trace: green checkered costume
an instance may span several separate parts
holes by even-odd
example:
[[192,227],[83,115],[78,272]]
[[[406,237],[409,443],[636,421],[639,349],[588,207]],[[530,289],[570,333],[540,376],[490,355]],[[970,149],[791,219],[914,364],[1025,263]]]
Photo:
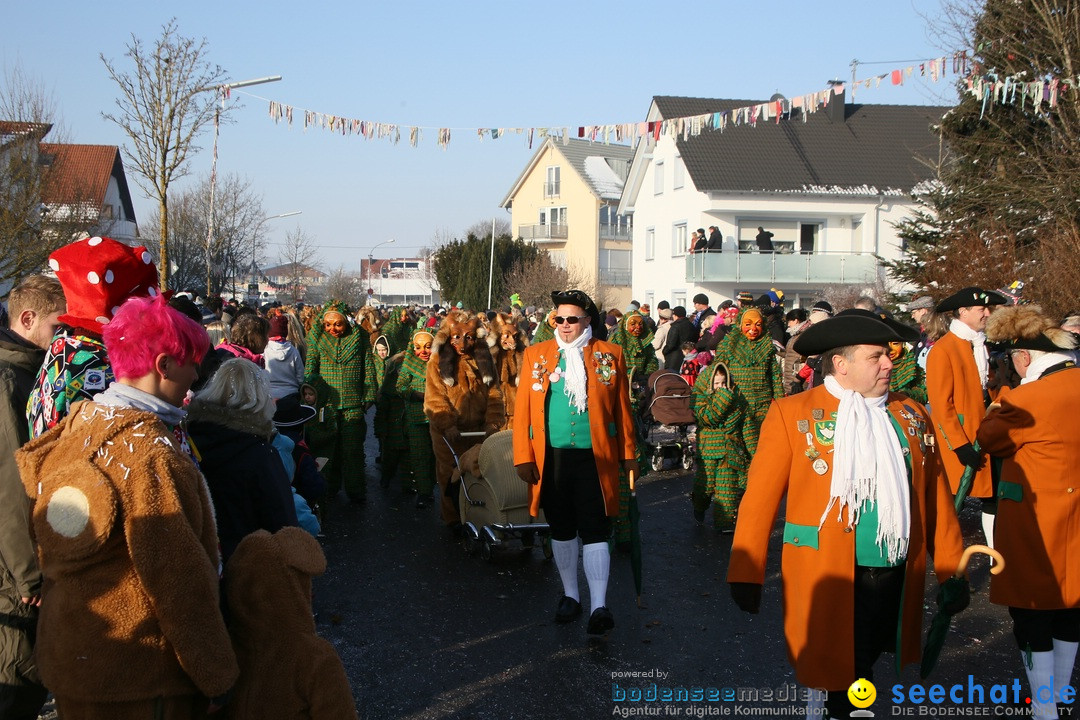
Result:
[[390,310],[388,319],[381,329],[381,333],[387,338],[390,350],[390,356],[408,350],[412,334],[415,330],[416,322],[408,315],[408,311],[402,307],[395,307]]
[[751,457],[756,451],[761,424],[773,400],[784,396],[781,368],[777,360],[775,348],[769,335],[766,331],[756,340],[752,341],[736,328],[741,327],[742,313],[733,329],[726,334],[718,346],[715,355],[715,360],[723,363],[729,368],[735,389],[746,400],[747,410],[742,425],[742,436],[744,444]]
[[385,365],[385,376],[379,387],[376,403],[376,412],[374,418],[374,432],[379,439],[382,457],[381,470],[385,486],[395,474],[398,466],[409,466],[408,444],[403,420],[405,409],[405,404],[396,387],[405,352],[400,352],[388,358]]
[[730,381],[730,374],[726,366],[715,360],[699,373],[692,391],[692,406],[697,423],[695,480],[692,497],[695,513],[701,516],[712,501],[714,526],[719,530],[730,530],[734,528],[738,506],[745,488],[749,459],[742,437],[747,411],[746,399],[728,386],[712,390],[713,379],[718,370],[724,372]]
[[924,371],[917,363],[915,355],[905,347],[901,355],[894,363],[890,383],[890,391],[902,393],[919,403],[924,405],[928,402]]
[[328,447],[322,448],[329,460],[324,470],[328,495],[332,498],[343,485],[351,500],[362,501],[366,496],[366,460],[364,446],[366,430],[365,408],[374,401],[377,388],[373,355],[367,333],[352,326],[342,338],[335,338],[323,330],[323,321],[327,312],[337,312],[348,318],[347,308],[338,301],[330,301],[321,311],[307,338],[306,382],[317,385],[316,380],[322,380],[328,389],[328,401],[323,411],[336,415],[337,433]]
[[[405,352],[403,362],[396,381],[396,390],[403,402],[403,419],[402,424],[408,448],[409,463],[412,471],[412,481],[419,495],[429,499],[433,493],[435,460],[429,426],[429,421],[424,411],[424,397],[426,382],[426,363],[416,356],[411,341],[409,347]],[[431,335],[427,331],[419,331]]]
[[[653,333],[644,324],[642,337],[633,336],[626,328],[627,320],[634,316],[641,317],[640,313],[635,311],[624,315],[607,340],[622,348],[631,383],[630,396],[632,410],[636,421],[639,398],[635,388],[646,384],[649,376],[659,368],[658,358],[652,345]],[[624,470],[620,470],[619,491],[619,513],[613,520],[614,539],[617,544],[629,542],[630,538],[629,508],[630,500],[629,480]],[[637,453],[640,470],[639,477],[644,475],[648,464],[648,449],[639,432],[637,446]]]

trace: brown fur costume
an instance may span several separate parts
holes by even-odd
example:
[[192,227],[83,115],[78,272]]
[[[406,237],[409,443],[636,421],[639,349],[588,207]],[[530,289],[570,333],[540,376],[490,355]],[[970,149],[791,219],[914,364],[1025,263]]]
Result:
[[[481,431],[489,435],[499,430],[505,421],[502,395],[488,347],[482,340],[487,334],[477,318],[461,311],[453,311],[444,320],[433,342],[433,354],[427,366],[424,408],[427,417],[436,461],[436,477],[441,490],[441,508],[443,521],[450,526],[460,521],[450,485],[455,453],[459,455],[470,447],[482,441],[483,437],[461,437],[461,433]],[[474,340],[463,345],[464,353],[460,354],[455,348],[468,336]],[[453,454],[447,444],[453,445]]]
[[[514,408],[524,350],[529,344],[527,336],[511,314],[498,313],[492,323],[492,331],[488,334],[487,342],[494,355],[494,362],[501,389],[506,415],[506,420],[502,429],[512,429]],[[504,340],[512,339],[515,345],[513,350],[507,350],[504,346]]]
[[330,643],[317,635],[312,617],[311,578],[325,572],[326,560],[318,541],[299,528],[288,527],[271,534],[264,530],[255,531],[242,540],[226,566],[225,580],[232,618],[230,629],[240,667],[240,676],[233,699],[226,709],[231,717],[269,720],[302,718],[353,719],[357,716],[350,686],[340,659]]
[[383,323],[382,319],[378,312],[372,306],[364,305],[355,313],[355,320],[358,326],[368,333],[371,344],[374,348],[375,341],[380,336],[380,328]]

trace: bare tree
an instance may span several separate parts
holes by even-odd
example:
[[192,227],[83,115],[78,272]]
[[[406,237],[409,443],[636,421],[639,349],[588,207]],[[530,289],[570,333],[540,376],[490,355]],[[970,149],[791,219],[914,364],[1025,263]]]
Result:
[[[487,237],[489,240],[491,236],[492,224],[491,220],[479,220],[467,228],[465,231],[466,238],[470,235],[481,238]],[[511,235],[511,225],[510,220],[502,217],[495,218],[495,237],[507,236]]]
[[294,231],[287,233],[284,245],[279,255],[279,263],[283,268],[286,278],[285,289],[295,301],[302,296],[308,275],[318,257],[317,249],[312,238],[299,227]]
[[342,266],[331,272],[325,284],[318,288],[310,288],[304,300],[309,303],[320,303],[333,299],[341,300],[351,308],[357,308],[365,304],[366,297],[359,280],[355,275],[347,274]]
[[132,142],[125,150],[136,171],[136,182],[159,203],[159,268],[162,289],[168,286],[170,266],[168,193],[171,183],[187,174],[188,153],[200,149],[193,142],[214,116],[217,94],[206,92],[225,83],[225,71],[207,60],[207,41],[184,37],[179,32],[175,18],[164,25],[160,36],[150,48],[133,35],[125,53],[133,65],[130,71],[121,71],[102,54],[101,60],[122,93],[115,101],[116,113],[103,113],[103,117],[117,124]]
[[535,258],[526,260],[511,269],[505,277],[505,286],[507,290],[518,295],[524,305],[548,308],[551,303],[551,295],[553,291],[574,288],[581,289],[588,293],[598,307],[604,307],[604,297],[600,288],[586,283],[586,275],[576,267],[564,268],[552,262],[547,251],[541,251]]

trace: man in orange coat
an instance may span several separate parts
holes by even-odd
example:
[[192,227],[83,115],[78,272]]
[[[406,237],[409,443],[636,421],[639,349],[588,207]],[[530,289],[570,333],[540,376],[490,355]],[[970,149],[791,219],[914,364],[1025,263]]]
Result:
[[1004,459],[998,490],[997,548],[1005,558],[1007,571],[992,577],[990,601],[1008,606],[1030,685],[1033,717],[1058,718],[1057,708],[1067,704],[1061,694],[1070,681],[1080,638],[1080,498],[1080,482],[1075,471],[1080,464],[1080,427],[1068,420],[1080,405],[1080,375],[1071,352],[1078,345],[1076,335],[1060,329],[1034,305],[1000,309],[990,319],[986,332],[988,340],[1006,345],[1022,385],[1005,393],[980,425],[977,438],[984,451]]
[[553,553],[564,589],[555,614],[555,622],[568,623],[581,615],[577,565],[579,536],[582,544],[582,557],[592,608],[587,632],[601,635],[614,627],[614,619],[605,602],[609,575],[611,518],[619,513],[619,470],[637,473],[636,440],[631,412],[627,373],[620,346],[603,341],[606,335],[599,311],[582,290],[551,293],[556,312],[556,338],[533,345],[525,349],[513,423],[514,461],[519,476],[529,484],[530,514],[537,517],[541,506],[551,527]]
[[[788,656],[800,684],[829,692],[824,702],[832,717],[846,717],[851,709],[845,691],[857,678],[873,679],[872,667],[882,651],[896,651],[899,665],[919,660],[927,550],[933,547],[935,572],[942,580],[954,574],[962,552],[961,533],[939,465],[929,416],[922,406],[901,394],[888,392],[891,366],[886,343],[911,340],[914,330],[854,310],[841,313],[802,332],[794,349],[802,355],[820,355],[826,383],[805,392],[774,401],[764,421],[759,448],[750,466],[747,490],[739,513],[727,578],[735,601],[745,612],[758,613],[769,541],[780,504],[787,495],[781,571]],[[967,605],[966,593],[948,610],[958,611]],[[811,709],[818,715],[823,698],[811,697]]]
[[926,362],[926,379],[928,402],[938,437],[941,441],[940,456],[953,495],[957,493],[961,477],[968,466],[976,469],[970,492],[970,497],[983,498],[982,524],[987,544],[993,546],[994,515],[996,511],[990,468],[982,454],[974,450],[973,443],[989,401],[986,389],[989,363],[984,331],[992,306],[1005,304],[1005,298],[998,293],[968,286],[942,301],[934,310],[948,321],[948,332],[934,343]]

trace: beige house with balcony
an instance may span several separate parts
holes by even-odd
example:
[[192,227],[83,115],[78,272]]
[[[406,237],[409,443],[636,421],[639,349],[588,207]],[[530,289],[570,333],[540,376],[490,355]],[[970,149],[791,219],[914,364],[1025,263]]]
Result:
[[[933,165],[939,160],[940,142],[934,128],[948,107],[847,104],[841,91],[825,106],[807,114],[776,97],[784,107],[784,117],[692,136],[652,136],[638,143],[618,213],[633,218],[633,297],[653,305],[662,299],[684,307],[700,291],[708,295],[713,306],[746,290],[757,296],[774,287],[784,290],[788,307],[809,306],[829,284],[874,286],[881,274],[878,258],[899,259],[904,249],[893,225],[913,212],[912,190],[933,178]],[[656,96],[647,114],[648,122],[722,112],[758,104],[764,101]],[[689,237],[694,229],[717,226],[723,239],[721,252],[689,253]],[[772,233],[771,251],[762,251],[755,240],[760,228]]]
[[634,150],[625,145],[604,144],[575,139],[559,140],[549,138],[536,152],[499,206],[511,210],[512,234],[547,251],[555,264],[574,271],[583,279],[584,288],[595,295],[598,304],[623,309],[631,299],[631,229],[629,219],[619,215],[617,210]]

